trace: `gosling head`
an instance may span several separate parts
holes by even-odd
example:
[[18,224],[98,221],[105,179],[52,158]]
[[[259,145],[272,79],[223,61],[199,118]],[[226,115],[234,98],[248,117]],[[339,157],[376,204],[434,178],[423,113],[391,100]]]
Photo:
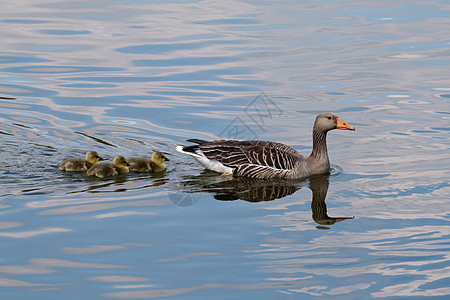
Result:
[[125,157],[121,156],[116,156],[113,161],[113,165],[116,167],[121,168],[127,168],[129,165]]
[[350,130],[355,130],[355,128],[344,121],[335,114],[330,112],[325,112],[320,114],[316,117],[316,119],[314,125],[314,129],[317,130],[321,131],[326,132],[333,129]]
[[86,153],[86,158],[85,156],[86,161],[87,161],[92,164],[96,164],[97,163],[101,160],[103,160],[100,156],[96,151],[90,151]]
[[152,155],[151,159],[154,163],[159,164],[163,164],[164,161],[169,161],[169,160],[165,155],[163,152],[155,151]]

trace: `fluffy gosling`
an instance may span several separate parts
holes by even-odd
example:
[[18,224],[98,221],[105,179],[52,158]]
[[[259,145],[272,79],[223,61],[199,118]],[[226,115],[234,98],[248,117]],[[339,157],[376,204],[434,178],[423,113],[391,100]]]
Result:
[[101,160],[103,160],[96,151],[90,151],[86,153],[85,159],[79,158],[68,158],[63,161],[59,166],[59,170],[63,171],[72,172],[77,172],[86,171]]
[[104,162],[93,165],[86,173],[89,176],[95,176],[101,178],[115,176],[125,174],[127,174],[129,171],[127,160],[122,156],[116,156],[112,163],[108,162]]
[[130,171],[137,172],[148,172],[153,173],[162,172],[166,170],[166,166],[163,161],[170,161],[162,152],[155,151],[150,159],[148,158],[136,157],[132,157],[127,160],[130,165]]

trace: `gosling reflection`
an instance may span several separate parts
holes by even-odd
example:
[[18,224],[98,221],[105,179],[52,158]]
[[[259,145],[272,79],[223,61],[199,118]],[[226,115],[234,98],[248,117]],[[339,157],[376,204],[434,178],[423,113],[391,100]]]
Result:
[[68,191],[67,194],[88,193],[99,193],[122,192],[133,190],[143,189],[151,187],[161,186],[168,183],[169,179],[165,178],[163,174],[153,173],[155,174],[149,174],[145,173],[143,174],[134,174],[130,176],[126,176],[130,174],[128,174],[112,177],[107,180],[93,176],[80,178],[70,182],[87,182],[88,186],[82,186],[78,189]]
[[[329,183],[329,176],[320,176],[309,179],[309,187],[312,192],[312,199],[311,203],[312,215],[313,220],[320,225],[332,225],[338,222],[343,221],[348,219],[352,219],[355,217],[332,217],[328,216],[327,211],[327,207],[325,201],[327,194]],[[323,226],[316,226],[316,228],[321,229],[329,229],[329,227]]]

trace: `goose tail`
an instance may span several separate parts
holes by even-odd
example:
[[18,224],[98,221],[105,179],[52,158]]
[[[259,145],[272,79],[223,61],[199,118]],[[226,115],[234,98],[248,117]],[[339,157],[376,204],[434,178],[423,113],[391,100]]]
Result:
[[[176,149],[179,152],[189,155],[193,157],[198,161],[206,168],[224,174],[233,174],[234,169],[224,165],[221,162],[207,158],[198,145],[193,145],[191,146],[177,146]],[[194,141],[207,143],[206,141],[193,139],[188,141],[192,142]]]
[[198,139],[189,139],[186,141],[193,143],[195,143],[199,145],[206,144],[210,142],[204,140]]
[[198,158],[205,158],[204,154],[201,151],[198,146],[199,145],[194,145],[192,146],[177,146],[176,149],[178,152],[182,153]]

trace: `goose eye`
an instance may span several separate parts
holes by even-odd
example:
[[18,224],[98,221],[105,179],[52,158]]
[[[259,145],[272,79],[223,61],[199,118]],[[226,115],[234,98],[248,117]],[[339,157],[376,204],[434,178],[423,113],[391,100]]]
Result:
[[330,120],[333,118],[330,116],[328,116],[327,119]]

